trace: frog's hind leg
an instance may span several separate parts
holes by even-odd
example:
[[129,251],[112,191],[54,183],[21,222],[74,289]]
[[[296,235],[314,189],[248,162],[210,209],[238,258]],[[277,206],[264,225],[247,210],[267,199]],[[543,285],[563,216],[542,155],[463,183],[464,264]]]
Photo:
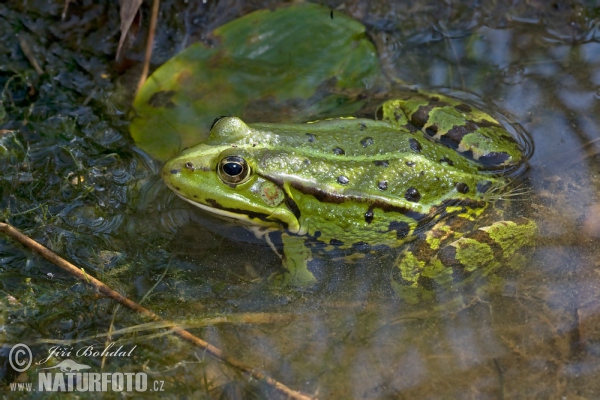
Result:
[[476,163],[480,169],[501,171],[519,165],[523,159],[523,148],[502,125],[499,121],[487,112],[456,98],[440,94],[421,92],[411,92],[404,98],[389,100],[382,105],[383,120],[395,126],[421,130],[426,137],[443,145],[453,149],[460,154]]
[[464,235],[452,232],[449,226],[442,223],[437,225],[427,234],[427,238],[416,242],[404,250],[396,260],[392,275],[392,287],[401,298],[413,303],[433,298],[441,290],[456,289],[459,285],[477,272],[484,276],[495,272],[520,248],[531,245],[537,231],[537,227],[534,221],[523,218],[512,221],[498,221]]
[[510,259],[519,249],[531,245],[537,231],[537,226],[534,221],[524,218],[520,218],[512,221],[498,221],[488,226],[482,227],[471,233],[453,242],[441,249],[437,256],[446,268],[452,268],[456,280],[460,280],[462,276],[466,277],[475,271],[481,271],[485,275],[492,273],[506,260]]

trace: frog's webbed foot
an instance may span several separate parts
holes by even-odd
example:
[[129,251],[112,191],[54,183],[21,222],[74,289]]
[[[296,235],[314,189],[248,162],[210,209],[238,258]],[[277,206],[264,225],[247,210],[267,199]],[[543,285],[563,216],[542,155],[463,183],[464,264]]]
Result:
[[537,224],[533,221],[525,218],[521,218],[514,221],[499,221],[487,226],[478,229],[446,244],[442,244],[438,249],[426,251],[423,245],[412,245],[406,249],[397,257],[392,274],[392,286],[399,296],[409,302],[413,303],[432,298],[440,291],[455,288],[477,272],[484,276],[494,273],[521,248],[532,245],[537,231]]

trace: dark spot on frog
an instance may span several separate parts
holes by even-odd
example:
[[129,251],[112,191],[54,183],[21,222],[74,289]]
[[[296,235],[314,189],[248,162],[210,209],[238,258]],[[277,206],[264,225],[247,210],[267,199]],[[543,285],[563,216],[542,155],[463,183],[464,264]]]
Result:
[[366,223],[369,224],[373,221],[374,217],[374,213],[372,209],[370,207],[365,213],[364,218]]
[[367,129],[367,125],[364,123],[360,123],[359,125],[359,129],[362,131]]
[[469,113],[473,110],[472,109],[469,105],[462,103],[455,106],[455,108],[459,111],[467,113]]
[[430,97],[430,101],[434,102],[438,102],[439,101],[439,97],[435,96],[431,96],[433,97]]
[[475,131],[479,127],[471,122],[467,122],[464,126],[455,126],[443,135],[440,137],[440,142],[448,147],[453,149],[457,149],[460,143],[466,135]]
[[425,131],[428,135],[432,137],[436,135],[438,131],[438,127],[435,125],[433,125],[425,129]]
[[387,160],[375,160],[377,161],[373,161],[373,163],[375,166],[388,167],[389,165],[389,161]]
[[440,159],[440,163],[444,163],[444,162],[448,164],[449,166],[453,166],[454,164],[454,162],[450,159],[446,157],[444,157]]
[[444,266],[448,268],[452,268],[453,272],[453,277],[455,281],[460,281],[466,278],[464,267],[456,258],[456,248],[452,246],[445,246],[439,251],[437,255],[439,260]]
[[382,190],[387,190],[388,186],[388,182],[386,181],[382,181],[378,182],[378,189]]
[[345,176],[342,175],[337,178],[337,182],[343,185],[345,185],[349,183],[349,179]]
[[188,161],[184,164],[185,168],[191,171],[195,171],[193,170],[195,169],[193,163]]
[[373,144],[374,144],[374,142],[373,138],[369,137],[366,137],[360,141],[361,145],[365,148]]
[[310,165],[311,163],[312,162],[308,159],[305,159],[304,162],[305,165]]
[[174,189],[178,191],[182,190],[179,188],[181,187],[176,186],[174,186]]
[[479,181],[476,186],[477,192],[481,193],[485,193],[489,190],[492,185],[492,182],[490,181]]
[[456,190],[460,193],[465,194],[469,192],[469,188],[467,184],[460,182],[455,185]]
[[394,113],[395,120],[398,122],[404,115],[399,113],[396,110]]
[[405,164],[410,167],[413,167],[417,164],[414,162],[410,161],[406,161]]
[[421,196],[418,190],[414,188],[410,187],[405,193],[405,199],[412,202],[418,202],[421,198]]
[[339,147],[337,147],[333,149],[333,153],[336,155],[345,155],[345,151],[341,148]]
[[312,235],[316,238],[319,238],[321,236],[321,232],[319,231],[315,231],[314,235]]
[[507,153],[499,152],[491,152],[484,155],[475,160],[485,167],[489,167],[503,165],[511,157]]
[[410,119],[411,123],[418,127],[422,127],[428,122],[429,118],[429,114],[431,110],[435,108],[448,106],[449,104],[445,102],[441,101],[432,101],[426,105],[421,106],[412,114]]
[[335,239],[331,239],[329,243],[330,245],[335,246],[342,246],[344,243],[342,241]]
[[[465,236],[476,241],[481,244],[481,243],[486,244],[489,246],[492,253],[496,259],[500,259],[504,257],[504,252],[501,245],[493,238],[489,234],[488,232],[481,230],[475,230],[475,231]],[[465,245],[459,245],[458,248],[463,248]],[[513,221],[518,224],[518,219],[517,221]]]
[[398,239],[402,239],[408,236],[410,232],[410,227],[408,223],[404,221],[392,221],[389,225],[388,230],[391,231],[395,230],[396,231],[396,235]]
[[409,146],[411,149],[412,150],[416,152],[421,152],[422,148],[421,144],[415,139],[414,138],[410,138],[409,141]]
[[162,107],[167,108],[173,108],[176,106],[174,102],[173,104],[172,98],[177,92],[173,90],[168,91],[159,91],[154,93],[147,102],[149,106],[156,108]]
[[178,169],[173,169],[169,171],[171,172],[169,173],[173,174],[177,174],[181,171]]
[[316,141],[316,137],[315,135],[310,133],[306,133],[306,134],[308,138],[308,142],[310,143],[314,143]]

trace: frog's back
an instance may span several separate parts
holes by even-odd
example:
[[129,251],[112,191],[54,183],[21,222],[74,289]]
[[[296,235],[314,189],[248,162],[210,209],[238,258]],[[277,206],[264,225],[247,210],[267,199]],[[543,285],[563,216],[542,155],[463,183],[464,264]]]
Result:
[[[253,138],[258,141],[255,151],[259,174],[280,184],[287,183],[298,191],[315,196],[322,201],[340,203],[347,201],[407,210],[415,213],[426,214],[434,207],[447,200],[477,199],[494,180],[490,175],[479,172],[475,164],[452,149],[430,140],[419,130],[399,129],[385,122],[361,119],[322,121],[310,124],[302,124],[302,131],[297,130],[298,125],[264,124],[251,126],[257,131]],[[265,134],[277,144],[260,143]]]
[[252,125],[254,142],[250,146],[256,165],[256,173],[284,188],[287,194],[287,205],[297,212],[302,231],[312,235],[321,236],[320,240],[350,243],[360,241],[368,243],[400,243],[411,238],[417,228],[442,216],[449,207],[464,206],[483,209],[486,203],[482,199],[485,192],[499,180],[479,171],[477,165],[454,150],[429,139],[420,130],[395,127],[385,122],[362,119],[324,121],[300,125],[258,124]]

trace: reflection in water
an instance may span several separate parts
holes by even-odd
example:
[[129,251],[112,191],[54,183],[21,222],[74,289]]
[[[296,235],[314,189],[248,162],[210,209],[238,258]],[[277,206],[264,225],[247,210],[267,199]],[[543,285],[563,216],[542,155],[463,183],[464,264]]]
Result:
[[[136,299],[150,293],[144,305],[197,329],[199,336],[292,387],[325,398],[429,398],[597,397],[600,392],[599,250],[600,226],[599,186],[600,42],[595,10],[577,2],[490,2],[484,5],[419,2],[411,5],[354,1],[339,8],[367,25],[388,76],[426,88],[439,87],[475,93],[530,133],[536,146],[528,173],[529,192],[517,199],[518,213],[539,223],[537,246],[522,257],[520,270],[507,272],[501,280],[468,289],[444,302],[407,305],[372,283],[368,270],[351,270],[352,280],[332,280],[331,286],[317,293],[270,294],[268,287],[255,283],[280,261],[268,248],[242,240],[228,241],[198,227],[190,210],[168,193],[156,177],[153,162],[129,148],[120,130],[124,122],[99,122],[103,105],[83,106],[90,85],[107,86],[86,60],[78,59],[78,67],[52,64],[75,58],[55,42],[54,55],[43,59],[55,70],[64,69],[56,86],[41,85],[41,102],[14,112],[31,95],[25,82],[0,70],[0,81],[15,95],[11,101],[1,98],[13,122],[0,121],[4,129],[20,130],[18,135],[2,132],[4,182],[1,205],[12,213],[10,221]],[[31,255],[2,240],[2,289],[8,303],[1,316],[7,343],[22,338],[74,339],[146,322],[116,308]],[[143,335],[114,337],[139,344],[137,358],[104,367],[139,369],[140,364],[167,380],[167,393],[212,395],[220,390],[234,397],[266,396],[265,391],[251,392],[238,375],[170,337],[142,337]],[[224,2],[170,4],[182,14],[184,22],[166,12],[157,53],[163,61],[174,55],[170,52],[232,18],[249,11],[251,6],[226,7]],[[32,36],[50,32],[61,37],[67,32],[27,19]],[[206,327],[200,323],[207,317],[225,314],[235,320]],[[103,12],[92,7],[82,11],[81,20],[87,24]],[[72,86],[71,81],[82,84],[81,99],[58,84]],[[99,89],[89,96],[114,108]],[[1,32],[11,29],[0,8]],[[11,65],[11,70],[27,70],[27,61]],[[251,312],[261,312],[273,318],[251,319]],[[83,38],[77,42],[88,52],[95,50]],[[59,14],[65,2],[55,2]],[[45,344],[38,344],[40,353],[46,353]],[[50,90],[61,91],[47,99]],[[102,346],[104,337],[93,342]]]

